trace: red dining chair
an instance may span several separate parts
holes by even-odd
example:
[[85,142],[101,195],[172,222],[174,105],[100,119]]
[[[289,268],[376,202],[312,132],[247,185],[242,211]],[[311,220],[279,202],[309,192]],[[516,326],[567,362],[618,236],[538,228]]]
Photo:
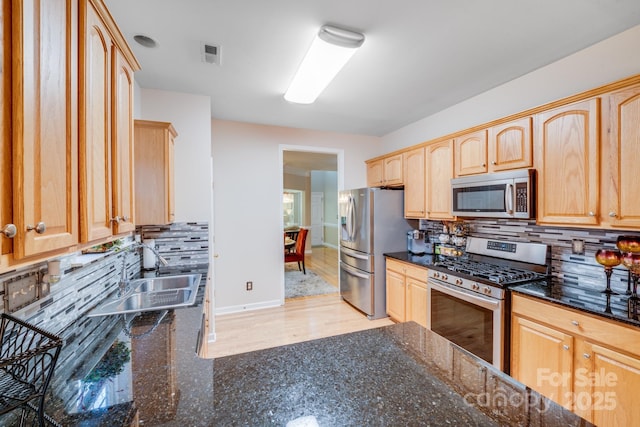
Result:
[[306,274],[305,261],[305,251],[306,239],[308,231],[307,229],[301,228],[299,232],[296,240],[295,251],[287,253],[285,253],[285,263],[294,262],[298,263],[299,270],[303,271],[304,274]]

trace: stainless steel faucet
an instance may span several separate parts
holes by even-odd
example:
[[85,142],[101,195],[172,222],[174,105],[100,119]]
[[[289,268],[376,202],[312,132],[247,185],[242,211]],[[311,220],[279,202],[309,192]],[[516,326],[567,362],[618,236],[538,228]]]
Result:
[[[126,261],[127,259],[126,254],[123,257],[120,280],[119,283],[118,297],[124,296],[128,290],[129,286],[129,281],[127,277],[126,270]],[[156,256],[159,262],[164,266],[168,265],[168,261],[163,257],[159,253],[156,248],[141,242],[134,242],[134,243],[124,248],[123,247],[123,251],[131,251],[140,247],[146,248],[152,251]]]

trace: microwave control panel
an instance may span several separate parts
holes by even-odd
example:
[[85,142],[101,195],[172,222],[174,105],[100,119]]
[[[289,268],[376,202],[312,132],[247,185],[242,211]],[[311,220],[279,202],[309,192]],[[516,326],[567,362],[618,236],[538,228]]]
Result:
[[515,183],[515,212],[520,213],[528,213],[528,183],[524,182]]

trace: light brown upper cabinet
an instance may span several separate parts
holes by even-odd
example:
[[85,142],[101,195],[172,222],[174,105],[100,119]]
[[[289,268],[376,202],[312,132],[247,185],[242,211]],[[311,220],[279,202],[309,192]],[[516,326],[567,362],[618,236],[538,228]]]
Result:
[[635,227],[640,228],[640,96],[640,84],[608,94],[603,97],[602,124],[602,188],[601,219],[603,224],[616,228]]
[[489,172],[495,172],[499,171],[523,168],[529,168],[533,166],[532,123],[532,117],[526,117],[517,120],[494,126],[489,128],[488,151],[488,168]]
[[171,123],[135,120],[135,162],[136,224],[141,225],[148,225],[172,223],[175,219],[174,204],[174,141],[177,134]]
[[487,130],[482,130],[455,138],[455,177],[483,173],[487,172]]
[[600,99],[594,98],[553,109],[536,115],[535,150],[535,164],[538,172],[537,209],[537,223],[542,224],[554,224],[590,226],[599,224],[598,216],[600,135],[599,119]]
[[134,129],[133,110],[134,84],[133,69],[120,50],[113,47],[113,85],[112,96],[113,126],[112,149],[113,199],[113,215],[116,220],[114,228],[114,234],[134,231],[135,227],[134,153]]
[[0,7],[0,83],[0,129],[0,172],[0,231],[0,266],[7,264],[6,256],[12,252],[12,240],[13,230],[12,199],[12,162],[11,155],[12,151],[11,140],[11,73],[7,71],[11,69],[11,36],[10,15],[11,0],[0,0]]
[[372,187],[403,186],[403,156],[401,153],[382,158],[374,161],[367,161],[367,186]]
[[[113,34],[119,34],[100,3],[89,0],[80,0],[80,24],[81,32],[80,55],[80,158],[81,238],[83,243],[134,230],[133,171],[133,68],[140,68],[136,61],[125,57]],[[124,45],[123,49],[128,50],[128,46]]]
[[471,133],[455,138],[455,176],[461,176],[523,168],[529,168],[533,166],[532,117],[526,117],[491,127],[487,130],[483,130]]
[[439,220],[444,219],[453,219],[451,212],[451,186],[450,181],[453,177],[454,169],[454,144],[453,140],[448,140],[425,146],[426,154],[426,170],[427,218]]
[[78,144],[77,21],[78,16],[77,1],[67,0],[26,0],[12,3],[11,15],[23,17],[12,21],[12,56],[13,60],[12,91],[12,137],[13,219],[18,230],[13,243],[13,258],[18,259],[74,245],[78,240]]
[[426,205],[425,148],[421,147],[404,153],[404,216],[407,218],[426,218]]

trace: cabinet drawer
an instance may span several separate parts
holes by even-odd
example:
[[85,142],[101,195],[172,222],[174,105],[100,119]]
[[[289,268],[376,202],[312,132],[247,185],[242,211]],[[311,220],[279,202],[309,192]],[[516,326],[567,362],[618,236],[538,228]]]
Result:
[[640,328],[638,328],[595,316],[572,309],[520,295],[513,294],[512,309],[514,313],[565,331],[573,335],[581,336],[593,341],[605,344],[609,347],[615,347],[633,355],[640,356]]
[[403,262],[388,258],[386,260],[386,268],[400,273],[406,276],[425,282],[427,281],[428,272],[427,268],[417,266],[413,264]]
[[392,270],[402,274],[404,274],[406,264],[402,262],[389,258],[386,258],[386,267],[388,270]]

